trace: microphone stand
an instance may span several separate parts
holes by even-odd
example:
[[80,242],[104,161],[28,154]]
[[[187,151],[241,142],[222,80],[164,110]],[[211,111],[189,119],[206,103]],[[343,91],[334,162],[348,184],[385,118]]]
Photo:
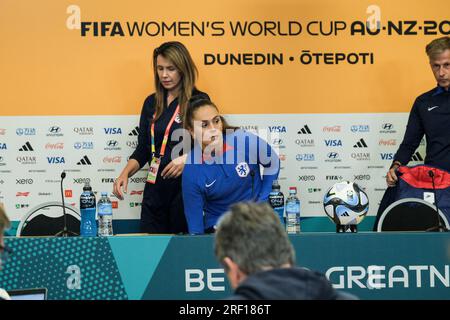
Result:
[[78,234],[72,231],[68,230],[67,226],[67,222],[64,199],[63,182],[63,181],[66,176],[66,174],[64,170],[61,174],[61,186],[60,184],[61,190],[62,201],[63,215],[63,221],[64,221],[62,230],[55,234],[56,237],[63,237],[74,236],[78,236]]
[[251,196],[253,202],[254,200],[254,178],[255,174],[253,170],[251,169],[250,173],[252,180],[252,191]]
[[432,227],[426,230],[426,231],[430,231],[447,232],[448,230],[442,223],[440,217],[438,205],[438,202],[436,194],[434,179],[434,172],[431,170],[429,170],[428,173],[432,180],[432,183],[434,198],[436,208],[437,222],[438,220],[437,226]]

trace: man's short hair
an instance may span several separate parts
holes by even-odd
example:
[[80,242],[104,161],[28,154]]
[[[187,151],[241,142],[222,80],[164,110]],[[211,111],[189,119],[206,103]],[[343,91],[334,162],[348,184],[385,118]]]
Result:
[[5,229],[9,229],[10,225],[10,221],[5,212],[4,208],[0,205],[0,233],[4,233],[3,232]]
[[219,221],[215,236],[215,253],[218,260],[222,263],[225,257],[228,257],[236,263],[243,272],[249,275],[267,268],[278,268],[287,264],[294,265],[295,261],[295,252],[279,219],[273,210],[267,203],[259,204],[249,202],[247,203],[239,203],[231,206],[230,211],[223,215]]
[[436,57],[438,55],[444,52],[445,50],[450,49],[450,38],[449,36],[445,36],[440,38],[435,39],[429,43],[426,47],[426,52],[429,58],[432,59]]

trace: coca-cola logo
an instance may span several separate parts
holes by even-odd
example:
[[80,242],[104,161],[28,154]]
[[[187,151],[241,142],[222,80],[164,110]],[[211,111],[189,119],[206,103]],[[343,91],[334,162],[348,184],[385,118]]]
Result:
[[103,158],[103,163],[119,163],[121,162],[121,158],[123,157],[119,156],[115,156],[111,157],[107,156]]
[[62,149],[64,148],[64,144],[63,142],[60,142],[56,143],[48,143],[45,145],[45,149]]
[[341,126],[339,125],[335,125],[333,126],[327,126],[323,127],[323,132],[341,132]]

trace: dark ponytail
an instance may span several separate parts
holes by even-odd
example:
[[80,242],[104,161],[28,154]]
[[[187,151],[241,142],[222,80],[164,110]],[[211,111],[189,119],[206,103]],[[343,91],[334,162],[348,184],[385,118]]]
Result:
[[[207,106],[212,106],[220,113],[218,108],[207,96],[203,95],[196,95],[190,99],[184,115],[183,124],[185,129],[189,130],[193,130],[193,123],[192,123],[195,112],[202,107]],[[223,134],[228,130],[236,130],[239,128],[234,126],[229,125],[223,116],[220,116],[223,126]]]

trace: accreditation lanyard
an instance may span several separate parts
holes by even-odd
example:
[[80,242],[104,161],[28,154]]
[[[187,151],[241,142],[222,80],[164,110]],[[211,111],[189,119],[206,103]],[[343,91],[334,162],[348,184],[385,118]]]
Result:
[[[167,127],[166,128],[160,151],[160,157],[161,159],[164,155],[167,144],[168,139],[171,126],[172,126],[179,112],[180,107],[178,105]],[[152,157],[154,157],[156,153],[156,151],[154,139],[155,136],[154,131],[155,121],[153,121],[151,127],[151,147]]]
[[150,184],[155,184],[159,167],[161,160],[164,155],[168,140],[170,129],[179,113],[179,105],[178,105],[171,119],[166,128],[159,155],[159,157],[156,157],[156,150],[154,136],[155,136],[154,131],[155,121],[152,122],[151,129],[151,145],[152,159],[150,164],[147,178],[147,182],[152,183]]

